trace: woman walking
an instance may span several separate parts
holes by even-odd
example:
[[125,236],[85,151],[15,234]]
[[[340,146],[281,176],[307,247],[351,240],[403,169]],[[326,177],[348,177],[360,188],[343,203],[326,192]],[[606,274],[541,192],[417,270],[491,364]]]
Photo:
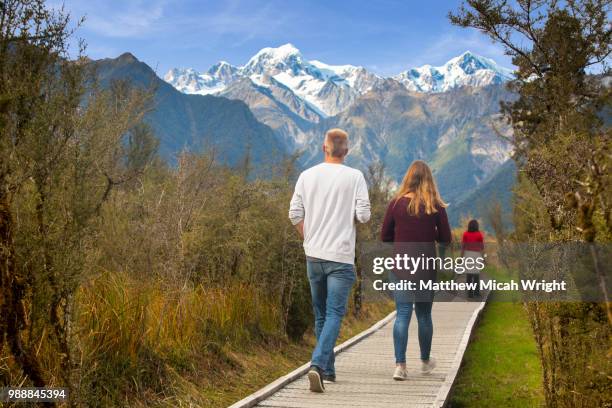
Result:
[[[436,257],[436,242],[447,244],[451,242],[451,233],[445,209],[446,205],[440,196],[430,168],[422,161],[416,161],[411,164],[405,175],[396,195],[389,204],[382,227],[381,236],[383,242],[393,242],[395,253],[416,258]],[[397,312],[393,332],[396,367],[393,377],[396,380],[407,380],[406,361],[406,353],[408,338],[408,329],[413,309],[415,310],[418,323],[418,334],[421,362],[421,372],[430,373],[435,367],[435,361],[430,355],[433,332],[431,313],[433,300],[433,291],[429,290],[404,291],[398,289],[394,294]],[[435,263],[422,265],[416,271],[395,270],[390,272],[390,281],[411,280],[417,283],[427,281],[435,281],[436,277]]]

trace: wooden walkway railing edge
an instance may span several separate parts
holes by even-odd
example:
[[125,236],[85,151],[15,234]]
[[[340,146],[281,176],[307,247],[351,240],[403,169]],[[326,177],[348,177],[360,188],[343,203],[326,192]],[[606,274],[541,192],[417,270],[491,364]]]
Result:
[[449,373],[439,390],[434,404],[434,408],[443,408],[447,406],[448,400],[455,381],[462,363],[465,352],[468,346],[473,333],[474,328],[479,319],[487,301],[488,293],[486,297],[481,301],[479,306],[474,311],[466,327],[457,351]]
[[[310,361],[290,372],[252,394],[233,404],[228,408],[250,408],[267,398],[288,384],[296,380],[308,372],[310,366]],[[396,312],[394,311],[370,327],[344,342],[334,348],[334,351],[336,355],[356,344],[374,333],[394,319]]]

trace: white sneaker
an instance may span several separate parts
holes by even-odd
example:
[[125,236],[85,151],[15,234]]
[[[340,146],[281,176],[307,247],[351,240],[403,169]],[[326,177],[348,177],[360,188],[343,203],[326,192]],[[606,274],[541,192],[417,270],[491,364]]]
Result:
[[429,374],[436,366],[436,361],[434,358],[430,357],[430,359],[426,361],[422,360],[421,371],[424,374]]
[[325,390],[324,384],[323,382],[321,370],[317,366],[312,366],[308,372],[307,377],[309,381],[309,387],[310,391],[319,393],[323,393]]
[[408,377],[406,369],[401,367],[402,366],[396,366],[395,373],[394,371],[393,379],[399,381],[403,381],[408,379]]

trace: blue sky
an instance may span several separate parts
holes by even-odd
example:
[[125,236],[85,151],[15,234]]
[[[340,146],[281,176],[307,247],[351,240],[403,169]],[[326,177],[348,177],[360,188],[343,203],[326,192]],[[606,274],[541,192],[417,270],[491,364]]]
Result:
[[[87,42],[87,54],[93,58],[115,57],[128,50],[162,75],[171,67],[191,67],[203,71],[218,60],[225,60],[236,65],[242,65],[258,50],[267,46],[276,46],[289,42],[301,50],[306,59],[317,59],[330,64],[346,64],[361,65],[381,75],[392,75],[411,67],[426,64],[439,65],[467,50],[492,58],[502,65],[510,67],[510,62],[500,46],[494,44],[479,32],[452,26],[447,19],[447,13],[458,8],[460,0],[430,0],[426,2],[410,0],[342,1],[280,1],[244,0],[214,1],[118,0],[104,1],[66,0],[62,3],[74,18],[85,16],[86,20],[75,34]],[[52,7],[60,6],[62,1],[50,1]]]

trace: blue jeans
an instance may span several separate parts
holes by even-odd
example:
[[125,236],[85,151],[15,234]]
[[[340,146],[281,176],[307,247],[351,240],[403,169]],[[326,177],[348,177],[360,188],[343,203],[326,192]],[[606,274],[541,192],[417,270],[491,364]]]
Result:
[[338,336],[342,319],[346,312],[347,302],[352,286],[355,281],[354,265],[329,261],[307,261],[307,272],[310,284],[315,321],[315,332],[317,343],[312,355],[311,364],[318,367],[327,375],[335,375],[335,358],[333,350]]
[[[429,360],[433,333],[433,326],[431,314],[434,295],[433,291],[427,290],[395,290],[393,293],[397,312],[393,330],[393,335],[396,363],[406,363],[406,352],[408,340],[408,331],[411,319],[413,308],[415,311],[418,323],[418,337],[420,349],[421,360]],[[398,283],[401,280],[391,271],[389,277],[390,282]]]
[[393,335],[396,363],[406,363],[406,352],[408,340],[408,331],[413,309],[415,310],[418,323],[418,337],[420,349],[421,360],[429,360],[433,333],[433,327],[431,313],[433,302],[400,302],[396,297],[396,307],[397,313],[393,331]]

